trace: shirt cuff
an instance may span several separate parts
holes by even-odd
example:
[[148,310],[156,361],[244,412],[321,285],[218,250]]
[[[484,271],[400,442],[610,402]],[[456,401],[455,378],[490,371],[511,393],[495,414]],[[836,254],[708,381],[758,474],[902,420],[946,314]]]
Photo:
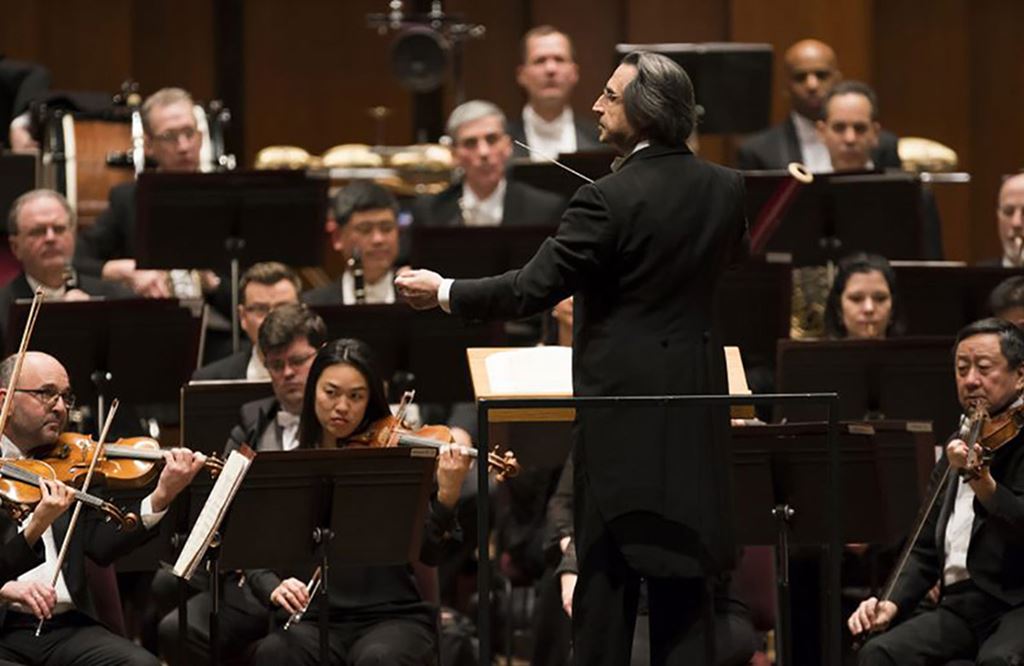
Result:
[[13,119],[10,123],[10,129],[27,129],[30,125],[30,117],[29,112],[26,111]]
[[451,314],[450,299],[450,291],[454,280],[445,278],[442,281],[438,291],[438,302],[441,309],[446,313]]
[[156,525],[167,514],[167,509],[161,512],[154,512],[152,508],[151,501],[152,493],[143,499],[140,505],[140,519],[145,529],[149,529]]

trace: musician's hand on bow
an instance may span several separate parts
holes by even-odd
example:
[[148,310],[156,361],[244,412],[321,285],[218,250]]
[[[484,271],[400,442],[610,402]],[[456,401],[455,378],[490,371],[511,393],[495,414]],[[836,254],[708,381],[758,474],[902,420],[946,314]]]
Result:
[[270,600],[273,604],[281,607],[291,615],[302,612],[309,602],[309,593],[306,587],[305,583],[295,578],[287,578],[280,583],[272,592],[270,596]]
[[848,620],[848,627],[851,633],[856,636],[863,632],[874,630],[879,631],[884,630],[896,615],[898,610],[897,605],[890,601],[880,601],[874,596],[861,603]]
[[422,310],[431,309],[438,306],[438,294],[443,278],[435,272],[421,269],[412,269],[399,274],[395,279],[395,285],[398,295],[415,309]]
[[186,448],[173,448],[164,452],[165,463],[160,475],[156,488],[151,496],[151,505],[154,512],[158,513],[166,509],[178,494],[190,484],[192,480],[206,462],[206,457],[203,453],[193,452]]
[[36,581],[19,581],[15,580],[6,582],[0,589],[0,601],[6,604],[17,603],[26,608],[36,617],[41,620],[50,618],[56,602],[56,592],[53,586]]

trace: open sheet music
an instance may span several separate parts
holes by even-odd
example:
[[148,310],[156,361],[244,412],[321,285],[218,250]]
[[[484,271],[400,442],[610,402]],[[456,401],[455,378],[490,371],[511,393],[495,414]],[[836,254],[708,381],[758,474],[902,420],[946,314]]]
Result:
[[210,493],[172,570],[174,574],[187,580],[191,578],[203,557],[222,521],[256,454],[250,447],[243,445],[240,449],[231,452]]
[[531,347],[499,352],[489,355],[485,360],[491,391],[496,394],[507,395],[572,395],[572,347],[545,346],[543,347]]

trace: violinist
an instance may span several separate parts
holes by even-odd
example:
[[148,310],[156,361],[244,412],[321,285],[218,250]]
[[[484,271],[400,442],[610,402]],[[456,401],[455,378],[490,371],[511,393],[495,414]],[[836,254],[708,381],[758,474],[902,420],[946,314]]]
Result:
[[[884,632],[868,640],[859,654],[860,665],[893,664],[943,664],[956,659],[971,659],[980,664],[1012,664],[1024,653],[1024,497],[1024,435],[1018,434],[992,452],[991,460],[979,468],[970,464],[964,433],[952,437],[932,474],[929,493],[937,489],[939,494],[910,550],[906,566],[898,570],[889,595],[883,600],[873,597],[863,601],[847,621],[852,634]],[[955,371],[958,400],[965,412],[980,405],[993,421],[1022,408],[1021,392],[1024,387],[1024,334],[1015,325],[999,319],[986,319],[968,325],[958,333],[955,348]],[[915,614],[915,609],[937,580],[940,584],[940,597],[937,608]],[[984,427],[973,453],[982,454],[987,444]]]
[[[326,340],[326,326],[320,317],[301,304],[287,303],[272,309],[259,328],[259,350],[265,360],[275,396],[247,403],[240,410],[239,421],[230,434],[225,450],[225,458],[243,443],[249,443],[258,451],[294,450],[298,445],[298,427],[308,373],[318,350]],[[267,633],[269,611],[265,605],[255,598],[249,586],[237,584],[241,578],[230,572],[226,577],[219,615],[220,644],[224,654],[238,654]],[[189,664],[203,663],[208,659],[209,649],[208,618],[212,600],[208,592],[201,592],[188,601],[188,631],[186,641]],[[162,619],[159,626],[160,652],[167,663],[176,664],[178,633],[178,612],[174,610]]]
[[332,216],[327,225],[331,238],[331,247],[342,256],[347,268],[338,281],[304,292],[302,301],[312,305],[346,305],[368,303],[395,303],[393,282],[395,265],[399,252],[398,202],[388,190],[371,181],[353,181],[338,191],[331,202]]
[[[436,611],[419,593],[411,566],[332,567],[329,582],[331,663],[358,664],[420,665],[436,663],[438,644]],[[299,446],[305,448],[338,448],[347,446],[350,439],[365,432],[370,424],[390,414],[382,381],[366,344],[351,338],[331,341],[318,352],[309,371],[300,423]],[[421,563],[437,565],[445,543],[461,534],[453,513],[470,458],[449,448],[438,455],[437,491],[430,501],[421,552]],[[253,665],[314,664],[319,662],[318,603],[311,604],[302,622],[292,624],[288,630],[278,629],[256,645]],[[279,572],[263,570],[249,572],[246,579],[259,599],[290,614],[302,610],[310,599],[306,583],[311,571]]]
[[106,282],[91,276],[77,275],[71,265],[76,243],[76,214],[62,194],[52,190],[36,189],[21,195],[12,203],[7,222],[8,239],[12,253],[21,264],[22,270],[9,284],[0,289],[0,333],[5,339],[10,306],[16,299],[31,299],[37,287],[43,287],[46,300],[86,300],[93,296],[109,298],[122,298],[131,296],[131,292],[119,285]]
[[[158,664],[156,658],[135,644],[109,631],[99,620],[85,581],[85,557],[103,566],[147,540],[154,533],[150,530],[162,517],[173,500],[186,486],[205,463],[205,457],[180,448],[166,452],[166,463],[154,492],[129,509],[141,517],[142,529],[119,532],[92,510],[82,513],[55,586],[51,584],[60,549],[69,529],[69,516],[62,514],[42,536],[46,561],[0,587],[0,596],[7,604],[0,614],[0,658],[31,664],[51,663],[70,664]],[[2,447],[4,458],[25,458],[53,446],[67,423],[67,412],[74,402],[65,368],[54,358],[41,352],[27,352],[14,393],[11,416],[3,434]],[[20,525],[5,517],[0,518],[0,536],[6,544],[16,537]],[[10,356],[0,364],[0,381],[6,387],[10,382],[16,359]],[[40,636],[36,636],[37,620],[46,617]]]

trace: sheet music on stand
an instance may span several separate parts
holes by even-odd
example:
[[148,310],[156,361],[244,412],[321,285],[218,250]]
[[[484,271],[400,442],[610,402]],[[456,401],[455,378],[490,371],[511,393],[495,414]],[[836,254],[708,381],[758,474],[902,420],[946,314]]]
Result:
[[250,447],[244,445],[239,449],[231,452],[210,493],[172,570],[176,576],[189,580],[202,560],[223,520],[230,505],[256,454]]

